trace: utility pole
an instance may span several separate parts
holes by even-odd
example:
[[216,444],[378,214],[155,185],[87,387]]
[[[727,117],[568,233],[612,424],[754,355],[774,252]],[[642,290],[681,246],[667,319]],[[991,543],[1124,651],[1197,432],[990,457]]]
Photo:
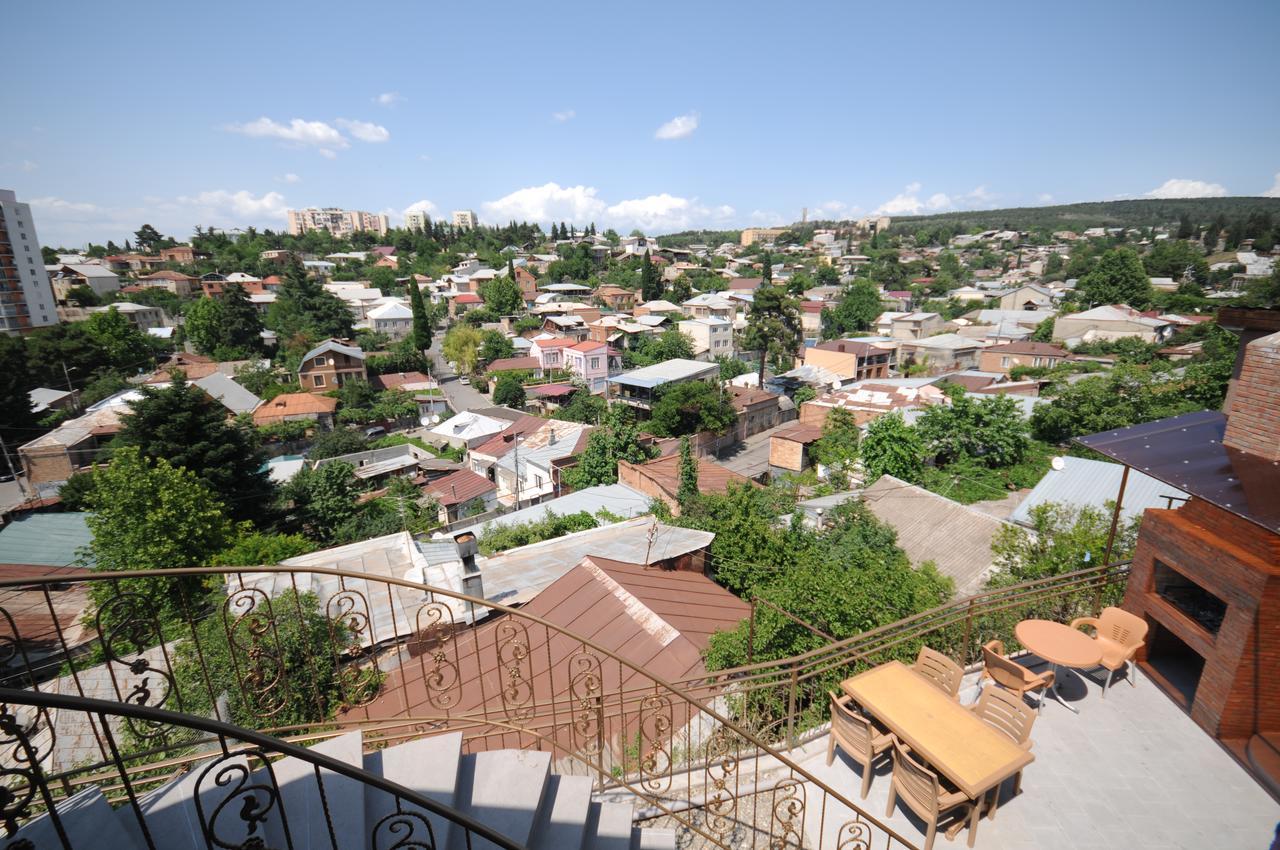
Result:
[[70,377],[68,368],[65,363],[65,361],[61,361],[61,365],[64,373],[68,390],[72,395],[72,404],[76,412],[79,413],[80,409],[78,398]]
[[8,468],[25,500],[29,495],[25,485],[15,469],[6,445],[2,436],[0,436],[0,453],[3,453]]
[[520,478],[519,455],[519,445],[522,440],[522,435],[516,435],[515,439],[514,456],[515,482],[515,502],[514,506],[515,510],[520,510]]

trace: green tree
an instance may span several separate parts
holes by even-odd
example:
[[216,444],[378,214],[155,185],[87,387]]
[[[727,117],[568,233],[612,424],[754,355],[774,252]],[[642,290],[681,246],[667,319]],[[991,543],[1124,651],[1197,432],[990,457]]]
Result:
[[306,554],[316,549],[316,544],[304,536],[297,534],[255,532],[238,534],[231,546],[216,555],[212,563],[216,566],[251,566],[276,565],[287,559]]
[[[9,449],[15,469],[20,465],[16,457],[16,447],[35,438],[36,419],[28,394],[34,385],[28,366],[27,351],[23,339],[17,336],[0,335],[0,433]],[[9,466],[5,463],[0,463],[0,469],[7,473]]]
[[1055,318],[1052,316],[1043,320],[1036,325],[1031,337],[1031,341],[1038,342],[1051,342],[1053,338],[1053,333]]
[[743,347],[759,353],[758,378],[760,387],[764,387],[764,375],[767,357],[773,357],[775,361],[794,356],[803,344],[803,336],[797,302],[779,287],[763,286],[756,291],[747,316],[747,325],[742,337]]
[[653,404],[648,427],[653,434],[660,436],[681,436],[702,431],[723,433],[737,422],[737,415],[732,406],[717,386],[703,381],[691,381],[666,386],[661,392],[657,402]]
[[385,266],[376,266],[369,271],[369,283],[384,295],[392,295],[397,289],[396,274],[395,270]]
[[[1001,587],[1076,571],[1091,565],[1102,565],[1114,504],[1108,501],[1105,511],[1087,506],[1080,508],[1054,503],[1043,503],[1030,510],[1031,531],[1008,523],[998,532],[992,542],[995,570],[987,582],[992,587]],[[1111,554],[1112,562],[1127,559],[1135,549],[1140,517],[1135,515],[1132,520],[1119,523]]]
[[656,336],[644,336],[623,351],[624,366],[629,369],[639,368],[673,359],[689,359],[693,358],[692,339],[674,327],[666,330]]
[[343,301],[324,289],[318,281],[308,276],[301,262],[295,257],[286,268],[276,300],[269,309],[267,323],[278,335],[282,341],[301,335],[313,341],[328,338],[347,338],[351,336],[354,322],[351,312]]
[[930,451],[935,454],[940,463],[949,463],[962,456],[968,456],[981,461],[991,467],[1006,467],[1021,462],[1030,444],[1029,427],[1012,398],[1006,395],[989,395],[979,399],[960,390],[952,395],[949,403],[927,407],[916,424],[916,430]]
[[604,415],[599,427],[592,431],[577,464],[564,471],[562,478],[575,491],[598,485],[615,483],[618,479],[617,470],[619,460],[625,460],[632,463],[642,463],[652,458],[656,452],[650,447],[641,442],[640,433],[630,408],[624,405],[614,405]]
[[773,268],[772,270],[773,261],[771,253],[766,249],[761,255],[762,279],[762,286],[768,287],[773,285]]
[[1250,283],[1246,290],[1245,302],[1248,306],[1270,308],[1280,307],[1280,263],[1277,263],[1270,276]]
[[82,307],[89,307],[98,306],[102,303],[102,299],[91,287],[84,285],[78,285],[69,288],[67,291],[67,300],[75,303]]
[[734,378],[752,371],[750,365],[735,357],[719,355],[715,359],[720,368],[720,381],[729,381]]
[[1093,270],[1079,279],[1077,286],[1077,296],[1086,303],[1096,305],[1125,304],[1142,311],[1151,305],[1152,291],[1149,278],[1138,255],[1130,248],[1114,248],[1103,253]]
[[664,288],[660,273],[653,264],[648,250],[645,251],[641,267],[641,298],[645,302],[661,299],[664,294]]
[[583,387],[576,390],[572,395],[569,400],[551,414],[551,418],[566,421],[570,421],[591,424],[597,424],[602,420],[608,409],[608,405],[602,397],[592,394],[587,388]]
[[165,237],[150,224],[143,224],[139,230],[135,231],[135,243],[139,251],[146,253],[153,253],[161,247],[161,243],[165,241]]
[[173,370],[171,383],[160,389],[142,387],[142,398],[131,404],[131,413],[122,419],[122,429],[111,445],[136,447],[146,459],[165,461],[195,474],[228,509],[234,518],[261,521],[273,496],[273,486],[263,466],[266,458],[252,429],[236,423],[228,424],[225,409],[198,386],[187,383],[182,370]]
[[96,365],[109,367],[128,375],[137,374],[150,368],[155,363],[155,349],[145,333],[141,331],[113,306],[106,311],[92,314],[83,324],[85,333],[90,343],[100,351],[104,361]]
[[368,448],[367,441],[362,432],[350,428],[340,427],[318,434],[307,451],[307,458],[312,461],[330,458],[363,451]]
[[678,504],[684,509],[699,496],[698,480],[699,476],[699,466],[697,458],[693,454],[692,446],[688,436],[682,436],[680,441],[679,468],[679,483],[677,493]]
[[410,304],[413,316],[413,328],[411,336],[413,348],[419,351],[424,351],[431,347],[432,339],[432,329],[420,287],[415,281],[411,281],[409,286]]
[[829,468],[838,481],[837,486],[847,486],[847,473],[857,458],[861,432],[854,417],[847,409],[836,407],[829,410],[822,428],[822,437],[814,443],[810,451],[811,458],[817,463]]
[[869,280],[858,279],[844,289],[840,299],[834,308],[824,308],[821,313],[823,339],[835,339],[851,333],[868,331],[882,311],[882,307],[878,290]]
[[513,273],[508,276],[502,277],[496,277],[482,284],[479,292],[487,307],[497,314],[503,316],[513,315],[522,312],[524,305],[523,295]]
[[442,343],[442,352],[449,361],[454,364],[460,374],[469,375],[475,371],[483,338],[478,330],[465,324],[458,324],[448,330]]
[[519,375],[505,371],[497,377],[493,394],[493,400],[495,404],[519,410],[524,407],[526,400],[526,394]]
[[248,359],[260,350],[262,325],[257,312],[242,287],[237,284],[228,284],[222,299],[206,298],[198,299],[187,308],[183,328],[186,335],[200,353],[211,355],[220,360]]
[[[170,463],[166,458],[148,459],[135,446],[117,449],[110,464],[94,472],[94,485],[86,496],[88,511],[87,522],[93,537],[89,547],[97,570],[116,572],[206,566],[232,541],[234,528],[217,496],[192,472]],[[140,593],[166,617],[179,615],[184,600],[197,604],[203,592],[201,579],[194,577],[182,580],[138,579],[122,583],[122,589]],[[99,608],[115,594],[109,583],[94,583],[89,592]]]
[[477,362],[482,366],[486,366],[496,360],[514,357],[515,353],[513,342],[504,334],[495,330],[484,330],[482,334],[483,341],[478,353]]
[[1105,431],[1177,415],[1197,409],[1197,403],[1185,396],[1177,378],[1166,369],[1121,363],[1107,373],[1086,378],[1061,388],[1050,403],[1036,406],[1029,421],[1035,438],[1051,443],[1065,443],[1073,437]]
[[359,508],[356,501],[358,493],[354,477],[354,468],[348,463],[337,461],[315,468],[305,467],[290,482],[285,492],[293,503],[296,517],[310,537],[327,544],[337,540],[339,528],[358,513]]
[[906,424],[897,411],[875,418],[868,426],[866,436],[861,445],[861,453],[868,484],[886,474],[908,482],[918,481],[923,469],[924,445],[917,430]]
[[1193,282],[1202,286],[1209,282],[1209,268],[1201,250],[1190,243],[1180,240],[1158,240],[1142,260],[1147,274],[1154,277],[1170,277],[1176,280]]

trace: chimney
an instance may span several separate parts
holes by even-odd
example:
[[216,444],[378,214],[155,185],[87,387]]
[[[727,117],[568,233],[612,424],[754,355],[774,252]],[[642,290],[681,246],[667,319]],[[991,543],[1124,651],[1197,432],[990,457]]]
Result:
[[[478,551],[478,540],[473,532],[463,532],[453,537],[463,567],[462,592],[466,595],[479,599],[484,598],[481,572],[476,565],[476,555]],[[473,620],[476,614],[473,603],[467,603]]]
[[1227,412],[1228,419],[1224,440],[1224,446],[1245,452],[1268,461],[1280,461],[1280,331],[1250,341],[1244,348],[1237,379],[1229,397]]

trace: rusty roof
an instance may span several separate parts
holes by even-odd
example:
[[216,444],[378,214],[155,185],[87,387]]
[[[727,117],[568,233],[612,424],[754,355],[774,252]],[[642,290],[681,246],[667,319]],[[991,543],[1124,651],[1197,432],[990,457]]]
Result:
[[253,418],[256,425],[275,421],[287,416],[332,413],[337,410],[338,400],[332,397],[305,392],[282,394],[263,404],[254,412]]
[[496,488],[494,482],[467,469],[460,469],[428,483],[422,491],[434,497],[439,504],[447,506],[466,503]]
[[823,436],[822,428],[812,425],[799,425],[774,433],[771,437],[807,444],[815,442]]
[[759,388],[730,385],[728,390],[732,397],[731,404],[736,411],[740,412],[753,405],[766,402],[777,402],[779,395]]
[[[703,493],[726,493],[730,484],[752,484],[749,479],[719,464],[704,458],[698,458],[698,490]],[[638,465],[640,472],[673,498],[677,495],[679,487],[679,477],[680,457],[678,453],[657,458]],[[628,462],[620,460],[620,464]]]
[[523,415],[503,431],[471,450],[471,454],[478,454],[500,459],[515,446],[515,436],[522,436],[534,432],[548,421],[540,417],[531,415]]

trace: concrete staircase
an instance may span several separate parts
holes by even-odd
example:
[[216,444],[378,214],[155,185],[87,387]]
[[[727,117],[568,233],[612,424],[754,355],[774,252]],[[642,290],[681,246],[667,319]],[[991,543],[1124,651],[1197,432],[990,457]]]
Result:
[[[316,744],[316,751],[389,780],[469,816],[520,845],[537,850],[675,850],[674,831],[634,828],[631,804],[593,801],[591,778],[551,774],[549,752],[504,750],[463,755],[461,733],[422,738],[363,755],[361,733],[354,732]],[[397,802],[390,794],[322,768],[323,799],[314,764],[288,756],[271,764],[287,820],[288,836],[277,805],[251,830],[241,817],[247,797],[234,795],[239,785],[270,785],[270,779],[259,761],[239,758],[224,762],[230,781],[219,787],[213,779],[224,770],[216,769],[199,782],[203,765],[175,777],[138,800],[156,850],[203,850],[220,845],[206,841],[194,797],[198,781],[205,824],[215,817],[217,837],[235,847],[254,837],[273,850],[375,850],[397,846],[433,846],[437,850],[464,850],[467,846],[464,829],[442,817],[405,803],[402,810],[425,817],[433,829],[434,846],[419,821],[415,838],[424,844],[401,845],[407,834],[393,830]],[[146,850],[147,844],[133,808],[126,804],[113,808],[97,787],[89,787],[56,805],[71,848],[90,850]],[[46,814],[27,822],[14,836],[0,841],[0,847],[62,848],[51,818]],[[471,846],[477,850],[495,845],[474,835]]]

